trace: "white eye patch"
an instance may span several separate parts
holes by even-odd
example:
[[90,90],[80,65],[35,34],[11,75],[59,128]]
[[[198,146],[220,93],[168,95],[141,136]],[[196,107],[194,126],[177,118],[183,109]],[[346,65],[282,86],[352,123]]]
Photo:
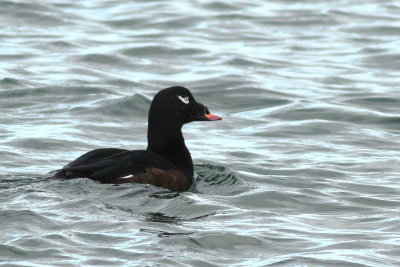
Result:
[[187,104],[189,103],[189,97],[184,97],[184,98],[180,96],[177,97],[184,103]]

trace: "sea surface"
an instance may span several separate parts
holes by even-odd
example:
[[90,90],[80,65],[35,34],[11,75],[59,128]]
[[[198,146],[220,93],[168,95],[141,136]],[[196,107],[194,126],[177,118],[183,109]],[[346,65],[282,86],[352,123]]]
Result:
[[[0,266],[380,266],[400,266],[400,2],[396,0],[205,1],[51,0],[1,0],[0,8]],[[207,105],[213,113],[223,117],[223,121],[190,123],[184,127],[184,136],[195,163],[195,186],[188,192],[176,193],[147,185],[127,184],[119,186],[102,184],[86,179],[48,180],[48,172],[59,168],[89,150],[104,147],[142,149],[146,147],[147,112],[152,98],[158,91],[174,84],[188,87],[198,101]]]

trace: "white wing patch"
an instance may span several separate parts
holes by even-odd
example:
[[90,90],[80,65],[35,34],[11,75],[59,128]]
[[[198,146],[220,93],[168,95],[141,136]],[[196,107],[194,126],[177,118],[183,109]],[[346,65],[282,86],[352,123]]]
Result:
[[128,175],[126,176],[118,178],[120,179],[124,179],[131,178],[135,175]]
[[183,103],[188,104],[189,102],[189,97],[185,97],[183,98],[182,96],[178,96],[178,97]]

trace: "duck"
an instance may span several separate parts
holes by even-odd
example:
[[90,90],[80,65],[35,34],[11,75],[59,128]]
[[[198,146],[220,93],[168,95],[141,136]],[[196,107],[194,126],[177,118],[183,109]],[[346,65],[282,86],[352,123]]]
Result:
[[215,121],[222,120],[222,118],[209,112],[208,107],[196,101],[189,89],[182,86],[172,86],[159,91],[153,98],[149,108],[147,136],[148,145],[146,150],[130,150],[118,148],[101,148],[90,151],[72,161],[60,169],[52,171],[54,178],[63,179],[88,178],[106,184],[121,184],[130,183],[147,184],[177,192],[187,191],[193,183],[194,169],[192,158],[184,139],[182,132],[183,125],[196,121]]

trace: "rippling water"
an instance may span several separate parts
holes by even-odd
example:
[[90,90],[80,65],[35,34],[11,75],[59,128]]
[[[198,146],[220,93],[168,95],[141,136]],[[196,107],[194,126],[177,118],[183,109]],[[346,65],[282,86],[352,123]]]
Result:
[[[394,0],[375,1],[323,0],[283,1],[128,1],[116,0],[54,1],[1,1],[0,105],[0,263],[17,265],[198,266],[400,266],[400,260],[400,87],[400,3]],[[56,169],[89,150],[101,147],[145,148],[147,113],[152,96],[159,90],[172,85],[184,85],[191,89],[198,100],[207,104],[212,112],[223,117],[225,121],[212,123],[195,123],[185,126],[184,133],[195,162],[196,184],[191,192],[173,193],[146,185],[104,185],[85,179],[66,181],[43,180],[48,171]]]

